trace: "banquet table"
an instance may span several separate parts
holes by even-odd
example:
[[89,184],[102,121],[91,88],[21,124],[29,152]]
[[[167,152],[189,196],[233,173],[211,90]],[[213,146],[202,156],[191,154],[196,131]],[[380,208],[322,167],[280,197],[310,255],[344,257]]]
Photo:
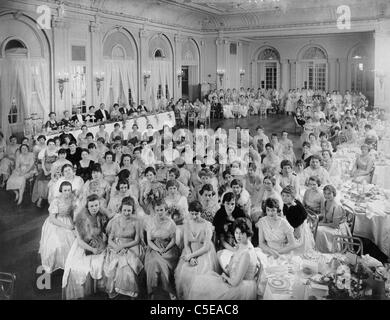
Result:
[[[175,126],[176,122],[174,112],[170,111],[171,112],[166,112],[143,116],[142,115],[137,117],[129,118],[125,121],[125,126],[123,126],[123,121],[105,123],[106,128],[105,130],[110,134],[114,129],[114,124],[119,122],[122,126],[122,130],[125,138],[127,137],[129,132],[131,132],[133,124],[136,123],[138,126],[141,133],[145,131],[148,124],[151,124],[155,130],[162,130],[163,126],[167,125],[171,128]],[[99,128],[99,123],[88,127],[88,131],[93,133],[94,135],[98,132]],[[45,134],[47,139],[52,138],[60,134],[58,132],[50,132]],[[76,137],[81,133],[81,129],[80,128],[69,131]],[[40,135],[36,135],[35,140],[38,136]]]
[[359,185],[346,182],[341,192],[341,202],[347,211],[352,211],[355,215],[355,220],[353,232],[353,235],[369,239],[375,243],[382,252],[390,257],[390,193],[382,188],[374,185]]
[[284,255],[277,259],[266,257],[266,261],[267,267],[262,268],[260,281],[258,283],[258,296],[265,300],[291,300],[328,299],[329,290],[327,285],[318,283],[314,280],[315,276],[321,276],[334,272],[332,262],[335,259],[347,264],[354,265],[361,263],[368,267],[384,267],[379,261],[367,255],[360,257],[350,253],[344,254],[339,253],[327,254],[313,251],[302,256]]

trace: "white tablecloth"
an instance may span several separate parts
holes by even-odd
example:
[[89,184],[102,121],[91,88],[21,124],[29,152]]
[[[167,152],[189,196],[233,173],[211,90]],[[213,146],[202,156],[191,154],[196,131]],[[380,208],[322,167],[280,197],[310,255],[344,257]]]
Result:
[[[169,112],[161,113],[154,115],[142,116],[126,120],[126,125],[124,129],[122,125],[122,121],[118,121],[122,128],[125,139],[127,137],[129,132],[132,131],[132,125],[136,122],[138,126],[141,133],[145,131],[147,124],[151,123],[155,130],[162,130],[163,126],[167,125],[171,128],[175,126],[175,116],[173,111]],[[106,123],[106,131],[110,134],[114,129],[114,125],[116,122]],[[88,131],[93,133],[95,135],[99,129],[99,124],[92,126],[88,127]],[[81,133],[81,129],[78,129],[70,131],[76,138]],[[53,138],[60,134],[58,133],[46,134],[46,139]]]
[[356,213],[355,224],[353,234],[357,236],[362,237],[369,239],[377,245],[382,252],[388,256],[390,256],[390,215],[374,215],[369,217],[364,213]]
[[376,163],[375,168],[374,174],[373,176],[372,183],[376,185],[385,189],[390,189],[390,165],[377,165]]

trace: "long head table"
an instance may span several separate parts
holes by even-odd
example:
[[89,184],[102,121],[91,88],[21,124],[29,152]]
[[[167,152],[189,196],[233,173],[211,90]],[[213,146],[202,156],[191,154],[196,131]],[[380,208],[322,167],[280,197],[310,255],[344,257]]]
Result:
[[[118,123],[121,125],[124,137],[127,137],[128,133],[132,131],[132,127],[135,122],[137,124],[141,133],[146,131],[147,125],[151,124],[155,130],[162,130],[164,125],[167,125],[171,128],[176,125],[175,116],[173,111],[168,112],[160,113],[154,115],[140,116],[132,118],[126,120],[124,128],[123,125],[123,121],[119,121],[115,122],[105,123],[106,127],[105,130],[110,134],[114,129],[114,124]],[[99,123],[93,125],[88,127],[88,131],[95,135],[99,129]],[[44,134],[47,139],[57,137],[61,132],[52,132]],[[81,132],[81,127],[70,131],[76,138]],[[35,136],[36,140],[40,134],[39,134]]]

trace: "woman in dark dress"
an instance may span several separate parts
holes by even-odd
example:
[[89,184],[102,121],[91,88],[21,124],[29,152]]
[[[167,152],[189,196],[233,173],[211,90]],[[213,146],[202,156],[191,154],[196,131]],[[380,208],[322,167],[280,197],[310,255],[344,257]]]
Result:
[[50,112],[49,116],[49,120],[45,123],[46,131],[49,127],[51,131],[55,131],[58,130],[59,125],[55,118],[56,117],[56,113],[54,112]]
[[295,248],[295,253],[301,252],[302,253],[312,250],[314,247],[314,240],[313,235],[307,222],[307,213],[303,205],[299,200],[295,199],[295,188],[289,185],[284,188],[281,193],[282,199],[284,203],[283,209],[283,213],[289,223],[294,229],[294,235],[296,240],[300,245],[296,250]]
[[213,222],[215,228],[216,242],[216,249],[221,251],[217,252],[218,259],[221,267],[225,269],[229,263],[231,258],[237,247],[237,243],[234,234],[234,230],[233,225],[237,218],[245,218],[245,214],[242,209],[236,206],[235,195],[231,192],[226,192],[223,197],[221,207],[216,213]]
[[81,160],[77,163],[77,167],[76,174],[82,178],[84,182],[91,179],[92,175],[92,168],[94,164],[94,161],[90,160],[89,157],[89,153],[88,149],[82,149],[81,152]]

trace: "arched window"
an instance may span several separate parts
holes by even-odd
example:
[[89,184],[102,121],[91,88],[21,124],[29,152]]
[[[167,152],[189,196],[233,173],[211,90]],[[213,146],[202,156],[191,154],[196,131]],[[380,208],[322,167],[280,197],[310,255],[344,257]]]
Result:
[[[11,126],[18,132],[17,126],[21,123],[22,119],[21,110],[22,106],[21,105],[22,101],[21,92],[18,84],[15,96],[13,96],[10,102],[10,106],[8,116],[8,121]],[[11,59],[23,57],[27,57],[28,49],[22,41],[16,39],[12,39],[6,43],[4,49],[5,57]]]
[[303,87],[307,89],[320,90],[327,90],[328,85],[327,80],[328,76],[327,54],[319,47],[314,46],[306,49],[303,53],[301,57],[302,73],[303,77]]
[[353,52],[351,56],[351,91],[366,91],[366,79],[365,72],[367,68],[367,53],[363,47],[359,46]]
[[158,48],[155,52],[154,57],[157,58],[163,58],[163,55],[161,50],[159,49]]
[[280,75],[280,56],[277,50],[273,48],[265,48],[259,53],[258,58],[259,87],[263,89],[279,89]]

